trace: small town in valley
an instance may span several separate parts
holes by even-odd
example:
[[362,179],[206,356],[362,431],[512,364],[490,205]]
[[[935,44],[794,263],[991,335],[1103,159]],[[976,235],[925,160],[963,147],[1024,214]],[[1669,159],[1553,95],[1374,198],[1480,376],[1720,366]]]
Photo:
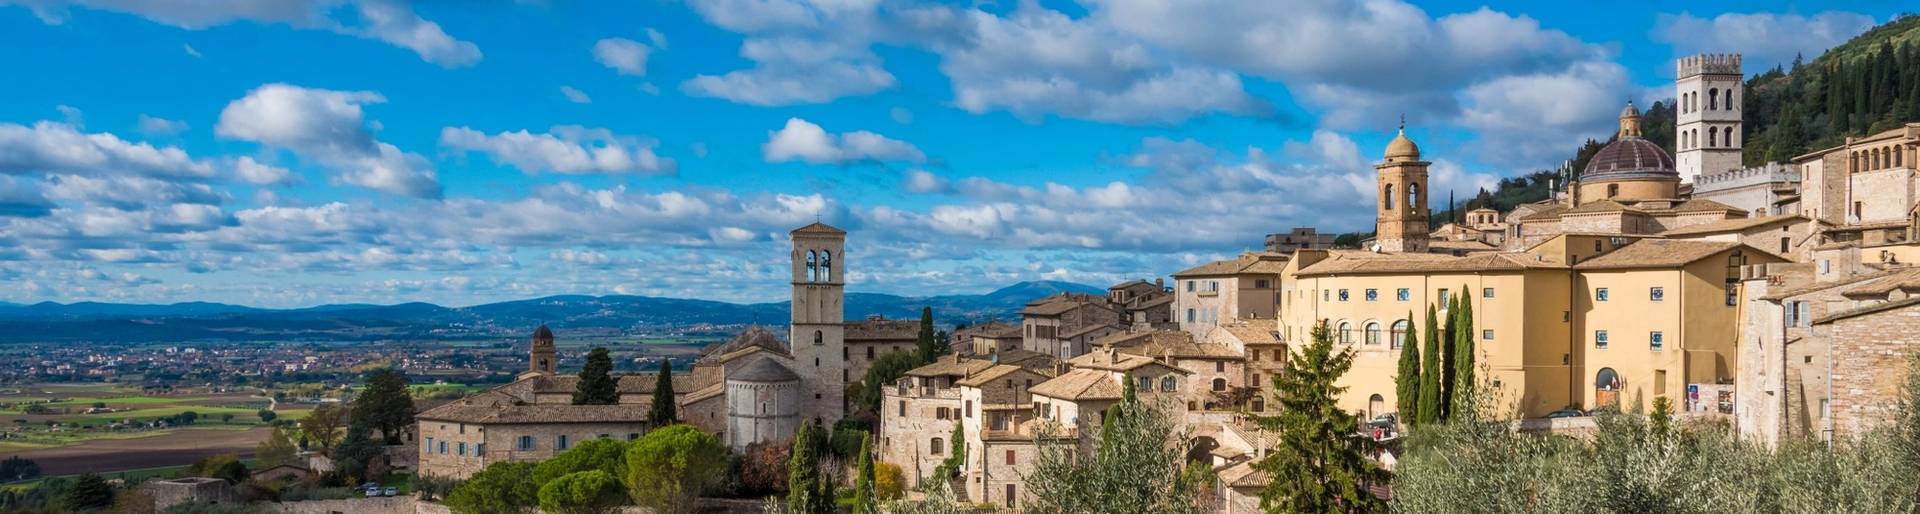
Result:
[[[0,108],[0,277],[17,286],[0,298],[0,468],[0,512],[497,514],[1404,513],[1557,512],[1920,513],[1920,98],[1920,16],[1895,12],[1664,14],[1659,6],[1511,14],[1382,0],[1335,6],[1306,2],[980,2],[694,1],[601,11],[567,2],[480,6],[372,0],[239,4],[0,0],[0,25],[20,33],[18,67],[71,91],[58,120]],[[152,59],[162,45],[170,61],[214,63],[257,84],[208,98],[179,91],[228,81],[81,73],[58,61]],[[551,106],[514,105],[486,92],[446,92],[444,73],[473,88],[518,89],[537,73]],[[565,110],[549,133],[505,130],[525,110]],[[881,119],[917,144],[865,130],[828,132]],[[617,117],[673,118],[695,137]],[[1133,130],[1125,156],[1090,141]],[[374,81],[355,59],[386,63],[397,76]],[[709,131],[754,120],[748,140]],[[21,103],[66,96],[19,86]],[[150,46],[95,53],[104,40]],[[1048,158],[1098,152],[1098,165]]]

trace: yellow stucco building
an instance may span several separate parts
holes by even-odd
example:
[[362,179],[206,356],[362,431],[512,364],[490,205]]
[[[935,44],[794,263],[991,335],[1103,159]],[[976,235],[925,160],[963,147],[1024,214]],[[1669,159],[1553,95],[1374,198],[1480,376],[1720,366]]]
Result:
[[[1740,265],[1783,261],[1781,258],[1738,241],[1669,240],[1625,233],[1561,232],[1523,250],[1476,252],[1464,256],[1392,251],[1378,246],[1370,251],[1310,250],[1293,253],[1281,276],[1277,332],[1296,352],[1308,342],[1314,323],[1325,321],[1330,328],[1337,348],[1353,349],[1354,365],[1340,383],[1347,388],[1340,399],[1341,407],[1370,416],[1396,411],[1395,378],[1407,331],[1423,331],[1427,306],[1434,306],[1444,323],[1445,307],[1453,297],[1472,303],[1476,377],[1499,395],[1485,404],[1491,415],[1537,417],[1568,406],[1586,409],[1646,405],[1662,395],[1673,401],[1675,408],[1686,408],[1690,386],[1710,388],[1732,383],[1740,314]],[[1614,164],[1588,169],[1590,180],[1572,187],[1617,186],[1613,195],[1568,195],[1576,199],[1588,196],[1622,196],[1626,191],[1654,190],[1669,194],[1675,176],[1671,159],[1663,154],[1627,159],[1635,164],[1630,174]],[[1630,109],[1622,117],[1622,137],[1601,154],[1642,154],[1663,151],[1638,137],[1638,115]],[[1426,190],[1425,176],[1396,173],[1391,180],[1400,190]],[[1421,162],[1398,137],[1385,163]],[[1380,232],[1405,224],[1406,216],[1381,210]],[[1397,248],[1426,248],[1422,241],[1401,241]],[[1405,205],[1402,209],[1424,211],[1425,205]]]

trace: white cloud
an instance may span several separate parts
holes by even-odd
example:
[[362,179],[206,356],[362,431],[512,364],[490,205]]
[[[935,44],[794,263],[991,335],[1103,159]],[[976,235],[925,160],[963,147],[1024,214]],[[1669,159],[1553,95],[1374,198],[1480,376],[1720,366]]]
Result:
[[1475,153],[1487,162],[1519,169],[1549,166],[1561,160],[1571,158],[1571,150],[1581,141],[1591,138],[1603,140],[1617,128],[1617,114],[1636,90],[1623,66],[1607,62],[1574,63],[1565,70],[1501,77],[1467,87],[1462,94],[1462,112],[1459,124],[1475,131],[1476,140],[1472,145]]
[[1875,25],[1877,20],[1868,15],[1839,11],[1825,11],[1809,17],[1796,14],[1758,13],[1726,13],[1707,19],[1683,12],[1679,14],[1662,13],[1657,17],[1653,38],[1673,45],[1676,55],[1689,55],[1699,53],[1739,53],[1744,55],[1747,73],[1752,74],[1777,65],[1787,65],[1798,55],[1810,60],[1828,49],[1845,42]]
[[[122,12],[137,15],[159,23],[192,30],[199,30],[242,21],[287,25],[302,29],[316,29],[380,41],[415,52],[424,60],[449,68],[468,66],[478,62],[483,55],[475,44],[456,39],[445,33],[438,24],[420,17],[407,6],[392,0],[282,0],[278,1],[218,0],[195,2],[123,0],[25,0],[26,5],[46,24],[63,24],[71,8],[76,7]],[[342,4],[354,5],[353,16],[335,18]],[[188,53],[198,58],[198,52],[187,46]]]
[[236,159],[233,164],[234,176],[245,182],[257,185],[278,185],[296,182],[297,178],[288,169],[259,162],[250,157],[243,156]]
[[523,130],[490,135],[466,127],[442,129],[440,143],[443,148],[459,151],[475,151],[487,154],[493,160],[509,164],[527,173],[552,172],[568,174],[637,172],[651,174],[672,174],[676,167],[676,162],[655,155],[652,141],[637,137],[617,135],[609,130],[574,126],[555,126],[548,133],[536,134]]
[[592,48],[592,54],[595,60],[605,66],[615,70],[621,75],[644,77],[649,56],[653,49],[645,44],[625,38],[605,38],[596,42]]
[[569,86],[561,86],[560,90],[563,96],[572,103],[587,104],[593,103],[591,98],[584,92]]
[[939,193],[948,192],[951,188],[950,181],[931,172],[920,169],[909,169],[906,174],[906,179],[903,184],[904,189],[913,193]]
[[146,114],[140,114],[137,119],[137,129],[141,132],[151,135],[171,135],[181,133],[189,128],[186,122],[150,116]]
[[769,132],[769,139],[762,147],[762,154],[768,162],[802,161],[817,164],[843,164],[855,162],[900,161],[921,162],[926,156],[912,144],[867,131],[858,131],[835,135],[827,133],[822,127],[800,118],[790,118],[780,130]]
[[72,125],[57,122],[41,121],[30,127],[8,123],[0,123],[0,174],[18,174],[34,172],[60,172],[90,174],[135,174],[192,178],[210,178],[215,172],[211,165],[194,159],[178,147],[158,147],[145,143],[128,142],[110,133],[84,133]]
[[742,44],[741,55],[757,63],[754,68],[732,71],[722,75],[699,75],[682,83],[681,89],[690,95],[722,98],[739,103],[765,106],[822,103],[844,97],[866,95],[894,87],[896,78],[878,65],[878,58],[865,48],[802,38],[773,37],[769,38],[749,38]]
[[190,44],[183,44],[182,47],[184,52],[188,55],[192,57],[199,58],[204,56]]
[[228,104],[222,111],[215,132],[219,137],[252,141],[289,150],[333,169],[335,182],[356,185],[399,195],[438,199],[441,189],[431,164],[423,157],[402,151],[393,145],[376,140],[368,129],[361,106],[365,104],[384,102],[384,97],[369,91],[339,91],[307,88],[285,84],[267,84]]

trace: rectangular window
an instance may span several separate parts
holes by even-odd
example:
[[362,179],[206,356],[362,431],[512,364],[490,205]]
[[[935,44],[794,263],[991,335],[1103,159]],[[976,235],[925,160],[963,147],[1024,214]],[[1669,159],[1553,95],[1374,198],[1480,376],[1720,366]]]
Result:
[[1186,281],[1186,292],[1195,292],[1195,281],[1188,280],[1190,281]]
[[1650,301],[1660,302],[1664,300],[1664,288],[1656,286],[1650,288],[1649,295]]
[[1666,370],[1655,370],[1654,377],[1654,395],[1659,396],[1663,396],[1667,394],[1667,374]]
[[1445,288],[1442,288],[1437,291],[1437,300],[1443,311],[1449,300],[1449,290]]
[[1826,274],[1830,273],[1830,260],[1820,260],[1818,262],[1819,274]]
[[1260,279],[1255,281],[1255,288],[1260,289],[1265,289],[1270,287],[1269,281],[1264,279]]
[[479,457],[485,457],[485,443],[476,443],[474,451],[474,456]]
[[1396,291],[1396,300],[1404,302],[1410,300],[1410,290],[1407,288],[1398,288]]
[[1187,309],[1186,316],[1188,323],[1196,322],[1196,309]]
[[1340,289],[1338,292],[1338,297],[1340,302],[1346,302],[1350,300],[1349,290],[1345,289]]
[[874,359],[876,352],[874,346],[867,346],[865,350],[865,357],[870,360]]
[[968,418],[973,418],[973,405],[971,400],[966,400],[964,403],[964,416]]
[[1663,333],[1660,331],[1651,331],[1649,338],[1650,347],[1652,351],[1660,351],[1663,349],[1664,341]]
[[1005,465],[1015,465],[1016,461],[1015,450],[1006,450],[1004,454],[1005,458]]
[[898,417],[906,417],[906,404],[904,400],[902,400],[897,402],[898,412]]
[[1798,320],[1804,325],[1811,323],[1812,318],[1810,310],[1811,302],[1799,301],[1801,302],[1797,302],[1800,314],[1799,313]]
[[428,453],[433,453],[435,446],[435,440],[431,437],[426,437],[425,440],[425,445]]
[[1725,298],[1725,304],[1728,306],[1736,306],[1738,298],[1738,283],[1731,283],[1726,285],[1725,289],[1726,293]]
[[1594,337],[1595,347],[1602,349],[1606,348],[1608,344],[1608,334],[1606,330],[1596,330]]
[[1005,503],[1006,507],[1011,508],[1016,508],[1016,488],[1015,484],[1006,484],[1005,487],[1006,494]]
[[444,441],[440,441],[437,448],[439,454],[444,455],[448,454],[448,444]]
[[1149,377],[1139,377],[1137,381],[1138,382],[1137,389],[1143,391],[1152,391],[1152,379]]
[[1322,301],[1327,301],[1329,300],[1329,296],[1330,290],[1322,290],[1322,297],[1323,295]]
[[1483,298],[1489,298],[1487,299],[1495,298],[1495,293],[1494,288],[1488,287],[1483,288]]
[[1595,288],[1595,302],[1608,302],[1609,294],[1608,288]]
[[1369,288],[1365,290],[1365,297],[1367,302],[1373,302],[1378,300],[1378,290],[1374,288]]
[[555,449],[563,451],[569,448],[568,435],[558,435],[556,438],[556,442]]
[[457,456],[467,456],[467,443],[463,442],[457,443]]
[[530,451],[535,449],[535,438],[532,436],[520,436],[518,439],[518,445],[517,449],[520,451]]
[[1483,340],[1490,341],[1494,339],[1494,329],[1483,329]]

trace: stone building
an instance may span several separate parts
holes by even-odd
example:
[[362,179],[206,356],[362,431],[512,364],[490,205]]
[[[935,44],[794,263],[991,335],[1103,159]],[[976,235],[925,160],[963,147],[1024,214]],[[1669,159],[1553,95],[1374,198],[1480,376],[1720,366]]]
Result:
[[1900,223],[1910,218],[1920,194],[1920,178],[1915,175],[1915,159],[1920,157],[1920,123],[1908,123],[1902,126],[1864,137],[1848,137],[1842,145],[1794,157],[1790,162],[1799,172],[1801,183],[1800,212],[1810,218],[1836,226]]
[[1218,325],[1244,319],[1274,319],[1279,309],[1279,300],[1276,287],[1280,282],[1280,273],[1289,259],[1287,254],[1249,252],[1232,259],[1211,262],[1173,274],[1175,289],[1171,306],[1180,329],[1199,336]]
[[1702,174],[1696,178],[1691,191],[1691,198],[1710,200],[1746,211],[1755,217],[1797,213],[1799,209],[1802,177],[1798,169],[1788,164],[1768,163],[1760,166]]
[[1676,157],[1679,179],[1696,185],[1700,176],[1742,169],[1742,109],[1744,78],[1742,70],[1742,57],[1738,54],[1703,54],[1679,59],[1676,63]]
[[1127,316],[1122,306],[1111,302],[1107,296],[1072,293],[1061,293],[1029,302],[1021,311],[1023,336],[1022,347],[1027,350],[1050,355],[1063,360],[1085,353],[1088,349],[1085,345],[1091,330],[1098,330],[1105,327],[1115,330],[1125,329]]
[[[688,370],[672,376],[680,420],[716,434],[737,450],[757,442],[775,442],[790,438],[805,421],[829,426],[846,413],[845,386],[880,354],[910,347],[918,337],[907,334],[914,324],[875,318],[851,323],[844,320],[845,232],[818,222],[792,231],[792,317],[786,342],[764,327],[751,326],[731,340],[705,348]],[[559,374],[554,332],[544,325],[535,330],[529,349],[529,369],[514,382],[427,410],[416,415],[419,438],[419,466],[421,475],[464,478],[494,462],[546,459],[582,441],[598,438],[637,439],[648,429],[645,418],[651,404],[657,375],[633,374],[617,377],[618,402],[611,405],[572,405],[578,377]]]
[[1294,227],[1289,232],[1269,234],[1265,236],[1264,243],[1265,251],[1272,253],[1290,253],[1300,250],[1331,249],[1335,244],[1336,234],[1319,234],[1316,229],[1311,227]]
[[1374,244],[1382,251],[1395,252],[1427,252],[1430,212],[1428,208],[1428,169],[1430,162],[1422,160],[1418,146],[1406,136],[1403,123],[1400,131],[1388,145],[1384,161],[1377,165],[1376,232]]

